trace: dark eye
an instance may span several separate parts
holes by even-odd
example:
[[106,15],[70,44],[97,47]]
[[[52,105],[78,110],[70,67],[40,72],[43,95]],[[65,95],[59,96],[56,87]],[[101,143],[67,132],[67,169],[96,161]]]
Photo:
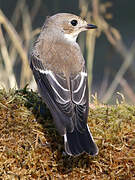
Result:
[[72,20],[71,23],[74,27],[75,26],[78,24],[77,20]]

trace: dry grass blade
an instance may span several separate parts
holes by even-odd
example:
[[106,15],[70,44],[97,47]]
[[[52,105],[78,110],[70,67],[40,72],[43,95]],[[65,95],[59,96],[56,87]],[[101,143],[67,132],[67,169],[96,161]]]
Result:
[[25,48],[27,51],[29,48],[29,43],[31,39],[31,33],[32,29],[31,18],[28,10],[28,6],[27,8],[26,4],[22,12],[23,20],[23,30],[24,34]]
[[[25,45],[25,50],[28,54],[30,39],[31,41],[31,34],[32,28],[31,19],[28,9],[27,5],[25,3],[24,9],[22,11],[23,27],[23,34],[25,43],[24,47]],[[25,78],[24,73],[27,73],[27,71],[22,71],[21,76],[20,83],[24,86],[26,82],[24,78],[24,76]],[[30,80],[31,76],[31,72],[30,74],[27,74],[27,80]],[[27,64],[22,63],[24,64],[23,65],[22,70],[26,68]]]
[[2,32],[1,25],[0,26],[0,43],[1,47],[0,45],[1,52],[4,62],[6,72],[8,76],[8,78],[9,88],[13,88],[16,87],[17,89],[17,84],[15,76],[13,70],[13,66],[9,56],[6,43]]
[[21,85],[24,86],[24,85],[26,82],[26,81],[30,80],[27,78],[29,78],[31,73],[30,70],[27,56],[26,52],[23,48],[20,37],[18,35],[11,23],[9,22],[1,10],[0,11],[0,22],[4,27],[9,35],[9,36],[18,52],[21,58],[22,62],[23,63],[25,68],[22,69],[22,71],[24,79]]
[[124,92],[127,93],[128,97],[129,97],[131,102],[135,103],[135,94],[132,89],[129,85],[127,81],[125,80],[127,79],[122,78],[120,82],[120,84],[123,88]]
[[[91,96],[91,90],[93,75],[92,71],[93,67],[94,55],[95,47],[96,37],[96,33],[93,29],[93,31],[87,31],[86,38],[86,45],[87,55],[86,60],[87,58],[87,63],[88,79],[89,95],[89,99]],[[87,21],[88,22],[92,22],[90,10],[89,12],[88,7],[88,3],[89,5],[88,1],[84,0],[86,1],[82,1],[80,0],[79,2],[81,10],[81,12],[80,16],[83,18],[85,17]],[[82,44],[82,41],[81,42]]]
[[[132,47],[129,51],[126,47],[122,40],[121,34],[119,32],[116,28],[112,27],[106,22],[104,18],[101,14],[100,10],[101,4],[99,0],[92,0],[93,12],[93,18],[96,23],[98,26],[101,32],[103,32],[106,36],[109,42],[119,53],[123,58],[124,62],[117,73],[113,81],[102,99],[103,102],[108,102],[108,101],[112,96],[112,95],[116,89],[121,79],[131,64],[133,60],[134,54],[134,47]],[[105,6],[104,7],[105,9]]]
[[[25,0],[20,0],[22,1],[18,0],[15,8],[13,12],[12,18],[11,19],[12,24],[13,22],[14,27],[17,27],[18,23],[21,18],[22,13],[21,15],[21,13],[24,8],[25,4]],[[17,51],[12,42],[11,43],[9,50],[9,54],[12,61],[14,63],[16,59],[17,55]],[[19,33],[20,38],[22,36],[20,34],[22,33]]]
[[15,27],[17,25],[19,20],[21,17],[21,12],[23,8],[24,10],[25,2],[27,0],[20,0],[22,1],[18,0],[16,4],[16,6],[13,13],[11,20],[11,21]]
[[94,55],[95,47],[96,35],[95,31],[88,31],[86,35],[86,40],[87,56],[87,67],[89,78],[88,78],[89,94],[89,98],[91,95],[91,90],[92,82],[93,74],[92,70],[93,72],[93,67]]
[[116,75],[113,81],[107,91],[105,95],[102,100],[103,102],[107,102],[109,100],[117,86],[120,82],[124,74],[127,70],[131,64],[134,59],[135,53],[135,42],[133,42],[132,46],[127,55],[126,56],[125,60],[124,61]]
[[39,9],[41,5],[41,0],[35,0],[32,7],[30,14],[31,16],[31,20],[33,21],[38,12]]

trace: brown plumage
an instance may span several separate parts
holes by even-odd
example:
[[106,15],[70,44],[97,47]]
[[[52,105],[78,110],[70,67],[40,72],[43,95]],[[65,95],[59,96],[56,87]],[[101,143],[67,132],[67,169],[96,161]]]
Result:
[[94,141],[87,125],[88,107],[88,92],[87,75],[85,66],[85,62],[78,44],[76,41],[78,34],[82,31],[86,31],[87,29],[96,28],[96,26],[88,24],[83,20],[79,17],[75,15],[66,13],[61,13],[50,17],[48,17],[41,31],[40,35],[35,43],[31,53],[31,63],[30,65],[37,83],[39,91],[43,99],[48,106],[51,112],[54,119],[55,124],[60,134],[64,136],[65,148],[66,152],[70,155],[77,155],[83,152],[86,152],[92,155],[96,155],[98,151],[97,147]]

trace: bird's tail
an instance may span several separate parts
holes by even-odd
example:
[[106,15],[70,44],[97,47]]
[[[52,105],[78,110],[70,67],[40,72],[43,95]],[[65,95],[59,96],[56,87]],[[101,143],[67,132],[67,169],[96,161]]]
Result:
[[84,131],[82,132],[78,131],[76,127],[72,133],[68,133],[64,135],[65,150],[67,154],[72,155],[78,155],[84,152],[86,152],[91,155],[93,156],[98,154],[98,149],[94,141],[89,129],[88,125],[86,125]]

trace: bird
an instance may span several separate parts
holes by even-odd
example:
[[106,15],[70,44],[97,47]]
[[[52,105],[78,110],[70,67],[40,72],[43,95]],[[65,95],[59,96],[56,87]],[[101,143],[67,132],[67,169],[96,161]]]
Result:
[[32,70],[35,80],[37,84],[38,90],[43,100],[48,107],[52,115],[56,128],[61,136],[63,136],[64,142],[65,151],[67,155],[72,156],[77,156],[83,153],[86,153],[92,156],[98,155],[98,148],[94,140],[90,131],[87,123],[89,107],[88,84],[88,76],[84,59],[79,45],[76,40],[80,32],[89,30],[97,28],[97,25],[89,24],[84,20],[80,17],[76,15],[68,13],[59,13],[46,18],[45,22],[38,37],[34,43],[32,49],[30,53],[30,66]]

